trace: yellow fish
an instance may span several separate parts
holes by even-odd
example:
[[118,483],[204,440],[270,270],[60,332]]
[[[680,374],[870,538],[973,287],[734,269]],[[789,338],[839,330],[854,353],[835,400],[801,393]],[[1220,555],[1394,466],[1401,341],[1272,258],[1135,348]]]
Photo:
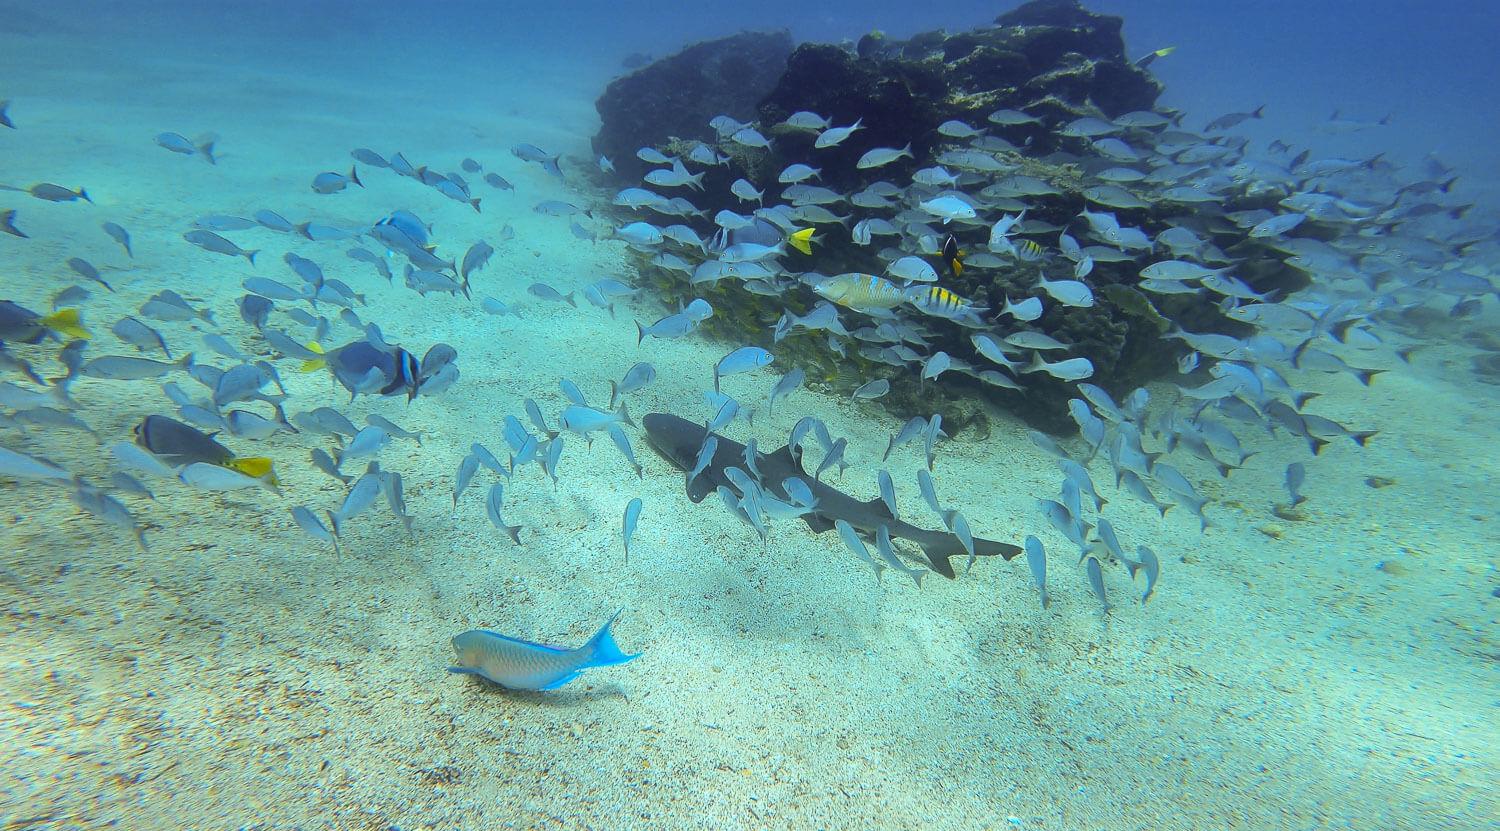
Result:
[[[300,371],[304,373],[309,373],[326,366],[326,361],[316,360],[305,360],[300,367]],[[324,349],[316,342],[310,342],[306,345],[309,350],[320,354],[324,353]]]
[[262,479],[272,486],[279,486],[280,482],[274,473],[272,460],[265,457],[248,457],[244,458],[234,458],[224,466],[256,479]]
[[51,330],[76,339],[91,339],[91,333],[82,325],[80,313],[77,309],[67,308],[56,311],[50,315],[42,317],[37,321],[42,325]]
[[1031,262],[1039,260],[1046,253],[1046,249],[1038,243],[1032,240],[1022,238],[1014,246],[1018,258],[1024,261]]
[[961,322],[978,323],[978,313],[986,310],[974,305],[968,300],[946,289],[936,286],[927,285],[923,286],[913,286],[905,290],[905,298],[920,310],[927,314]]
[[1177,46],[1174,45],[1156,50],[1149,53],[1136,61],[1136,66],[1143,69],[1147,67],[1158,58],[1165,57],[1176,51]]
[[811,244],[817,240],[813,235],[815,231],[814,227],[797,231],[789,237],[789,241],[793,247],[805,254],[812,254]]
[[826,278],[813,287],[815,293],[839,305],[860,311],[891,309],[908,300],[907,296],[894,284],[877,276],[855,272],[850,272]]

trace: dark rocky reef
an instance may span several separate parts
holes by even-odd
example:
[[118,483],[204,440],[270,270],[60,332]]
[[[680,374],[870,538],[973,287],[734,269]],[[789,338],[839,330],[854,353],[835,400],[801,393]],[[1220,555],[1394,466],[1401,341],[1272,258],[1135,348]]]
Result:
[[749,32],[696,44],[611,82],[596,103],[602,127],[592,141],[594,150],[613,159],[619,176],[637,183],[647,169],[634,155],[640,147],[661,145],[670,137],[712,141],[714,136],[708,120],[722,113],[743,121],[753,118],[766,91],[772,88],[785,70],[786,60],[794,45],[788,30],[772,32]]
[[[1054,229],[1033,236],[1053,254],[1049,263],[1012,262],[943,274],[940,285],[990,310],[984,319],[994,321],[1006,301],[1042,295],[1046,312],[1030,325],[999,318],[1003,332],[1034,328],[1075,346],[1066,357],[1085,356],[1095,365],[1091,381],[1119,397],[1144,382],[1174,371],[1180,344],[1161,337],[1172,321],[1190,331],[1244,334],[1250,329],[1223,316],[1212,295],[1149,295],[1137,288],[1140,267],[1171,255],[1139,250],[1120,262],[1099,261],[1086,279],[1096,296],[1093,308],[1065,307],[1042,294],[1037,278],[1072,279],[1073,263],[1056,256],[1059,228],[1084,240],[1083,209],[1113,211],[1122,223],[1154,235],[1183,223],[1208,240],[1240,245],[1226,254],[1250,262],[1235,272],[1259,292],[1305,286],[1305,277],[1270,257],[1217,212],[1273,207],[1279,195],[1244,185],[1213,211],[1162,198],[1159,187],[1134,188],[1145,207],[1110,208],[1089,202],[1083,190],[1099,183],[1091,174],[1110,164],[1087,138],[1064,135],[1059,128],[1081,117],[1114,118],[1130,112],[1153,112],[1162,84],[1126,58],[1121,19],[1092,13],[1073,0],[1035,0],[997,18],[994,24],[963,33],[929,32],[898,42],[873,33],[850,45],[804,44],[792,49],[785,35],[744,35],[698,46],[613,83],[597,104],[604,124],[594,146],[615,160],[619,186],[640,186],[642,171],[633,154],[644,145],[683,155],[700,139],[729,157],[727,165],[703,168],[705,190],[687,194],[705,217],[746,206],[729,192],[729,184],[741,176],[772,198],[780,189],[776,174],[796,161],[822,169],[822,185],[847,195],[880,179],[905,185],[916,170],[934,165],[944,151],[969,146],[936,130],[946,120],[964,121],[1004,142],[985,148],[1007,171],[1044,181],[1058,192],[1024,198],[1028,219]],[[947,373],[936,384],[919,380],[920,366],[894,367],[873,359],[854,342],[839,356],[820,333],[793,333],[774,347],[779,362],[802,366],[810,381],[846,393],[870,378],[887,377],[893,388],[879,403],[901,415],[941,412],[954,428],[984,421],[979,399],[992,401],[1046,430],[1070,431],[1065,402],[1077,394],[1074,385],[1040,372],[1019,375],[1022,393]],[[783,313],[803,314],[820,299],[804,286],[790,286],[774,296],[731,279],[700,287],[640,256],[641,277],[670,302],[704,295],[718,311],[705,330],[730,340],[772,347],[771,331]],[[824,225],[812,256],[790,251],[782,262],[785,273],[885,273],[879,245],[855,245],[847,228],[860,218],[890,214],[844,206],[845,225]],[[995,368],[971,345],[970,330],[945,319],[921,319],[926,355],[941,350],[982,370]],[[844,127],[859,120],[865,128],[837,147],[814,149],[814,135],[781,124],[801,109],[817,113]],[[719,139],[706,122],[717,114],[750,120],[773,142],[770,149],[747,148]],[[716,53],[737,44],[760,45],[755,58],[733,78],[703,79],[703,73],[729,59]],[[938,234],[952,233],[965,251],[984,251],[989,225],[932,222]],[[855,164],[868,149],[909,145],[915,158],[861,171]],[[989,123],[986,116],[1003,108],[1038,116],[1039,122],[1008,126]],[[843,312],[850,329],[867,323],[860,313]],[[1151,131],[1133,129],[1122,138],[1148,142]],[[695,219],[706,239],[713,227]],[[785,60],[770,73],[778,49]]]

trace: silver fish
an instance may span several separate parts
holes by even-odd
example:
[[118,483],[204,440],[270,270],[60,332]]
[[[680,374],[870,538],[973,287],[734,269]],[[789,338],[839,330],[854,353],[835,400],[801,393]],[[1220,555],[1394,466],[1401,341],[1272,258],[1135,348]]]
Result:
[[280,490],[275,482],[273,474],[268,473],[258,477],[252,477],[231,469],[204,462],[194,462],[184,467],[177,477],[184,483],[201,489],[215,491],[229,491],[255,487],[266,489],[280,495]]
[[186,370],[192,367],[194,355],[191,353],[174,362],[163,362],[142,358],[123,356],[107,356],[93,359],[84,364],[81,369],[81,374],[87,377],[112,380],[137,380],[160,377],[174,370]]
[[605,429],[616,446],[637,474],[638,478],[643,477],[642,467],[636,459],[626,434],[616,423],[609,423]]
[[916,586],[920,589],[922,578],[928,573],[926,569],[915,568],[909,568],[897,558],[894,552],[888,528],[883,524],[877,527],[876,540],[876,546],[877,552],[881,558],[889,567],[906,574],[913,579]]
[[619,383],[610,382],[610,409],[613,410],[620,395],[640,389],[654,381],[656,377],[656,370],[650,363],[638,362],[629,369]]
[[519,536],[522,526],[506,524],[501,514],[503,498],[503,483],[497,482],[491,487],[486,500],[486,512],[488,517],[495,526],[508,535],[517,546],[521,545]]
[[631,540],[635,531],[642,508],[642,500],[637,497],[630,500],[625,509],[622,521],[622,535],[625,558],[625,562],[628,566],[628,560]]
[[1086,562],[1086,571],[1091,588],[1102,605],[1102,614],[1108,614],[1111,608],[1106,596],[1105,586],[1103,580],[1102,571],[1098,560],[1090,556]]
[[457,470],[453,495],[453,504],[455,509],[460,496],[469,486],[480,465],[479,459],[471,453],[462,459]]
[[378,474],[378,467],[372,462],[370,468],[356,480],[338,510],[329,515],[334,537],[341,537],[343,525],[370,507],[382,492],[382,484]]
[[879,583],[886,566],[872,558],[858,534],[846,520],[838,518],[835,522],[835,527],[846,546],[857,557],[871,567]]
[[1042,607],[1045,611],[1049,603],[1049,599],[1046,589],[1046,557],[1043,545],[1039,539],[1033,535],[1028,535],[1023,542],[1029,568],[1040,592]]

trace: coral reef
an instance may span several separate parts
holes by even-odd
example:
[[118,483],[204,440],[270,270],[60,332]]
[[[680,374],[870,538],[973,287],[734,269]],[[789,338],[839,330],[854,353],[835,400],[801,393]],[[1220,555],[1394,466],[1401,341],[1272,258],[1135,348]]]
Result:
[[[747,209],[729,185],[742,177],[774,202],[778,173],[795,162],[821,169],[820,185],[847,196],[880,181],[908,185],[917,170],[946,164],[970,194],[1024,179],[1041,185],[987,196],[993,214],[1027,212],[1021,236],[1049,249],[1040,262],[980,256],[959,274],[943,273],[940,285],[988,310],[984,320],[1000,331],[1036,330],[1073,345],[1068,357],[1087,357],[1094,365],[1093,382],[1118,395],[1175,368],[1175,342],[1161,340],[1171,323],[1193,332],[1245,333],[1249,329],[1225,317],[1212,293],[1153,295],[1138,289],[1141,267],[1173,255],[1150,245],[1095,257],[1086,278],[1095,300],[1088,308],[1050,302],[1038,281],[1074,279],[1075,262],[1055,255],[1063,235],[1085,238],[1084,210],[1107,211],[1152,239],[1174,226],[1193,230],[1223,262],[1245,261],[1236,274],[1258,292],[1304,287],[1307,277],[1271,257],[1222,214],[1272,207],[1283,193],[1246,181],[1217,194],[1213,211],[1170,194],[1165,183],[1125,185],[1127,200],[1113,207],[1097,193],[1099,170],[1125,163],[1104,155],[1092,136],[1063,128],[1079,119],[1114,120],[1129,114],[1156,116],[1152,126],[1123,125],[1113,134],[1129,143],[1150,145],[1174,138],[1178,113],[1154,109],[1162,84],[1126,57],[1120,18],[1092,13],[1071,0],[1037,0],[998,17],[993,25],[962,33],[928,32],[900,42],[872,32],[854,44],[803,44],[792,50],[785,34],[745,35],[696,46],[611,84],[597,105],[604,123],[594,147],[614,155],[620,186],[641,186],[636,148],[649,147],[683,157],[702,141],[729,161],[701,167],[703,191],[688,194],[700,217]],[[1070,430],[1065,402],[1076,395],[1072,384],[1040,371],[1018,375],[1019,392],[956,373],[923,383],[920,362],[893,367],[856,341],[837,348],[821,333],[794,332],[774,347],[779,361],[806,368],[809,379],[846,393],[870,378],[887,377],[893,389],[880,403],[898,414],[942,412],[950,423],[980,422],[982,410],[966,400],[986,398],[1047,430]],[[670,301],[705,295],[718,311],[708,330],[731,340],[771,347],[771,330],[783,313],[802,315],[820,299],[804,285],[784,284],[774,292],[731,279],[700,286],[643,255],[638,262],[643,278]],[[883,273],[893,250],[852,241],[849,228],[865,217],[890,218],[891,211],[846,205],[820,229],[812,256],[789,250],[780,265],[785,274]],[[924,357],[941,350],[979,370],[995,368],[970,343],[975,330],[947,320],[914,317]],[[859,123],[862,129],[838,146],[815,148],[816,133],[784,123],[801,110],[817,114],[839,127]],[[717,114],[748,120],[772,142],[768,148],[742,146],[706,126]],[[962,251],[984,253],[990,236],[989,224],[931,223],[927,236],[952,234]],[[1028,324],[997,317],[1006,301],[1047,298],[1045,314]],[[729,50],[758,46],[725,90],[726,76],[705,82],[705,71],[725,67]],[[862,170],[856,164],[871,147],[907,148],[913,157]],[[905,232],[895,254],[920,252],[939,264],[931,243]],[[983,132],[974,142],[939,131],[952,120]],[[1005,124],[989,117],[998,111],[1025,113],[1036,120]],[[1220,235],[1240,248],[1218,253],[1211,244]],[[843,312],[849,329],[869,323],[857,312]],[[692,220],[706,240],[715,229],[707,220]],[[976,153],[984,164],[955,159],[954,153]],[[1216,141],[1182,132],[1184,143]],[[770,71],[779,49],[785,62]]]

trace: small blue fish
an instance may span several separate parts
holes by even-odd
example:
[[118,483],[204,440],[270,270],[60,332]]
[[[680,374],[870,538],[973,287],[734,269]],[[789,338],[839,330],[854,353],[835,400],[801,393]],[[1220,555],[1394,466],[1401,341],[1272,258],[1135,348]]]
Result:
[[605,429],[616,446],[637,474],[638,478],[643,478],[643,468],[636,459],[626,433],[615,423],[609,423]]
[[342,174],[334,172],[324,172],[316,175],[311,186],[313,191],[320,194],[329,194],[344,190],[350,182],[363,188],[362,183],[357,176],[357,170],[352,166],[349,174]]
[[554,483],[554,489],[557,485],[557,471],[563,447],[563,437],[559,434],[549,441],[545,454],[542,459],[542,465],[544,470]]
[[839,438],[828,451],[815,473],[814,481],[819,481],[822,473],[834,465],[838,465],[840,477],[848,465],[844,460],[844,454],[847,447],[847,438]]
[[360,476],[348,493],[339,509],[328,516],[334,537],[341,537],[342,525],[355,517],[370,507],[381,493],[382,485],[378,475],[376,463],[372,462],[365,473]]
[[455,636],[452,641],[458,666],[447,667],[453,673],[479,675],[509,690],[546,690],[555,689],[575,679],[585,669],[625,663],[640,656],[624,654],[613,639],[610,628],[619,615],[618,611],[585,645],[573,650],[534,643],[484,630],[471,630]]
[[654,381],[656,377],[656,370],[650,363],[638,362],[629,369],[619,383],[610,382],[610,410],[614,409],[619,396],[640,389]]
[[337,556],[341,556],[341,550],[337,540],[311,510],[304,506],[296,506],[291,509],[291,514],[297,524],[312,537],[330,543],[334,548]]
[[471,456],[475,458],[478,463],[499,475],[509,478],[512,472],[501,464],[495,455],[482,444],[476,442],[471,445]]
[[879,583],[886,565],[873,559],[858,534],[845,519],[836,519],[835,526],[841,538],[852,553],[872,568]]
[[564,302],[571,306],[576,308],[576,302],[573,291],[565,295],[551,286],[537,281],[528,287],[528,292],[533,295],[542,299],[557,302]]
[[1285,485],[1291,498],[1290,507],[1294,508],[1308,499],[1301,494],[1300,490],[1305,481],[1306,473],[1304,463],[1297,462],[1289,464],[1285,473]]
[[607,429],[608,425],[622,422],[636,427],[628,412],[628,405],[622,403],[619,409],[612,413],[602,412],[582,405],[576,404],[565,409],[559,418],[561,428],[588,437],[591,433]]
[[523,405],[531,422],[544,434],[548,436],[553,436],[557,433],[551,430],[547,425],[539,407],[533,399],[528,398],[524,400]]
[[628,559],[631,540],[635,531],[643,503],[640,498],[634,498],[627,504],[622,521],[622,532],[625,557],[625,562],[628,566]]
[[722,400],[714,416],[707,426],[708,433],[717,432],[730,424],[739,413],[739,406],[737,401],[727,396],[721,396]]
[[1160,561],[1152,549],[1144,545],[1139,545],[1137,551],[1138,561],[1132,564],[1127,562],[1133,579],[1137,570],[1144,570],[1147,582],[1146,590],[1140,599],[1143,604],[1147,602],[1154,591],[1160,572]]
[[940,414],[934,414],[928,421],[923,432],[924,446],[928,471],[933,471],[934,459],[933,447],[939,437],[947,438],[947,434],[941,430],[941,423],[942,419]]
[[1024,542],[1024,548],[1030,570],[1040,592],[1042,607],[1045,611],[1050,601],[1046,589],[1046,557],[1043,545],[1035,535],[1028,535]]
[[519,525],[507,525],[501,515],[501,511],[503,500],[503,483],[497,482],[492,485],[486,500],[486,513],[493,524],[499,529],[507,534],[517,546],[520,546],[519,533],[523,527]]
[[455,509],[460,496],[468,487],[477,472],[480,465],[479,459],[471,453],[462,459],[456,473],[453,497],[453,504]]
[[851,396],[851,402],[857,400],[872,400],[882,397],[890,391],[890,382],[886,379],[877,379],[866,383],[857,388]]
[[715,368],[714,383],[715,393],[719,392],[720,379],[725,376],[749,371],[770,364],[774,359],[771,353],[763,348],[751,346],[745,346],[734,350],[719,361]]
[[936,495],[933,481],[930,473],[924,469],[917,469],[917,479],[920,493],[933,512],[941,517],[944,513]]
[[211,137],[197,144],[183,136],[172,132],[167,132],[156,135],[154,140],[157,145],[172,152],[188,155],[202,155],[209,164],[216,164],[216,159],[213,153],[213,147],[216,139]]
[[367,426],[359,431],[343,450],[334,455],[340,466],[346,461],[351,459],[377,455],[390,443],[391,439],[382,428],[375,426]]
[[691,491],[693,482],[708,466],[716,453],[718,438],[710,433],[706,437],[701,446],[693,469],[688,472],[686,479],[687,490]]
[[776,402],[789,396],[801,386],[805,378],[805,372],[799,368],[794,368],[781,378],[773,387],[770,394],[768,404],[768,414],[772,413]]
[[892,519],[899,519],[899,514],[895,497],[893,481],[888,471],[882,469],[877,471],[877,480],[880,497],[889,509]]
[[1089,582],[1094,593],[1102,605],[1101,614],[1107,614],[1112,607],[1107,600],[1101,567],[1097,559],[1089,557],[1086,564],[1086,569]]
[[666,339],[681,337],[692,331],[696,322],[686,311],[662,318],[648,327],[636,322],[638,330],[638,346],[647,335],[657,338]]
[[515,145],[510,148],[513,155],[524,161],[537,163],[549,173],[561,179],[563,175],[558,164],[559,154],[549,154],[534,145],[523,143]]
[[925,430],[928,424],[926,417],[916,416],[909,420],[889,441],[887,450],[881,460],[886,461],[894,449],[908,443]]

